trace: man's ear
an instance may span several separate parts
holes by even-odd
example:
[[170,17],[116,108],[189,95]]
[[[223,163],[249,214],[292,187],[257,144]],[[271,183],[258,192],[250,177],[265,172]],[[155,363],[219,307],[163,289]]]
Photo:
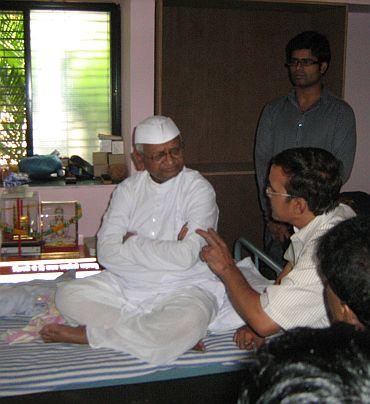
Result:
[[145,169],[144,164],[144,159],[141,153],[136,150],[136,148],[134,148],[132,153],[131,154],[131,158],[134,164],[137,171],[142,171]]
[[343,316],[343,321],[352,325],[357,329],[359,330],[363,330],[364,329],[364,325],[360,322],[357,316],[350,308],[347,304],[343,303],[341,303],[342,307],[341,311]]
[[320,65],[320,71],[323,76],[326,72],[328,68],[328,63],[326,62],[322,62]]
[[300,197],[298,197],[292,199],[293,205],[294,213],[298,215],[303,215],[301,214],[305,213],[308,208],[308,207],[307,203],[305,199]]

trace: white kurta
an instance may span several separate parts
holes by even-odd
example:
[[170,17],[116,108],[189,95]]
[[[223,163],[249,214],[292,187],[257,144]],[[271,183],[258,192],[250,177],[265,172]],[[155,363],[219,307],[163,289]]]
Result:
[[[194,232],[198,228],[204,229],[217,227],[218,213],[213,187],[198,172],[186,168],[174,178],[162,184],[154,183],[147,171],[140,172],[121,183],[115,191],[98,235],[98,259],[101,264],[119,277],[118,281],[127,294],[136,297],[140,292],[146,297],[168,292],[193,285],[204,287],[217,294],[218,298],[223,298],[223,288],[217,278],[199,258],[199,251],[206,244],[203,238]],[[178,235],[185,222],[190,230],[183,241],[177,241]],[[135,232],[138,234],[131,237],[123,244],[122,237],[128,232]]]
[[[108,270],[98,275],[66,284],[57,292],[57,306],[65,317],[73,324],[86,325],[89,344],[94,347],[108,347],[127,352],[152,363],[159,364],[171,362],[201,339],[223,305],[220,328],[233,328],[242,324],[242,320],[230,307],[223,284],[199,258],[200,249],[205,245],[204,239],[195,233],[196,229],[217,228],[218,212],[213,188],[198,172],[185,168],[176,177],[162,184],[154,183],[147,171],[139,172],[119,184],[113,195],[98,235],[98,260]],[[185,222],[189,230],[182,242],[177,240],[178,235]],[[123,237],[128,232],[137,233],[122,243]],[[218,329],[214,321],[212,330]]]

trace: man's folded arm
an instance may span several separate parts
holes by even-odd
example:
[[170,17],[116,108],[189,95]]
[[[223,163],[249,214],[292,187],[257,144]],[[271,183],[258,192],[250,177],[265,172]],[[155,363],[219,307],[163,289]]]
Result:
[[192,267],[199,260],[199,253],[201,246],[201,241],[195,233],[188,235],[183,241],[161,240],[157,240],[135,235],[129,238],[121,247],[121,254],[126,260],[130,260],[132,264],[136,264],[153,269],[157,268],[161,269],[165,268],[180,269],[187,269]]
[[212,187],[194,187],[192,191],[196,196],[187,195],[189,202],[187,205],[185,214],[188,232],[183,240],[177,241],[177,233],[174,240],[163,240],[153,239],[139,235],[130,236],[121,247],[121,255],[135,263],[152,269],[159,268],[165,268],[177,270],[185,270],[191,268],[199,259],[199,253],[206,241],[195,232],[198,227],[205,228],[213,226],[217,226],[218,214],[218,209],[215,200],[215,195]]
[[179,241],[176,233],[173,240],[164,240],[154,239],[138,234],[133,235],[129,237],[123,242],[123,236],[117,236],[119,224],[112,216],[109,221],[111,226],[107,226],[108,221],[99,233],[98,243],[99,261],[103,266],[118,265],[140,265],[153,270],[157,268],[161,269],[165,268],[177,270],[185,270],[191,268],[199,259],[199,254],[200,250],[205,244],[204,239],[194,232],[195,228],[201,228],[216,227],[218,218],[218,209],[215,200],[215,194],[211,187],[194,188],[194,192],[197,196],[193,198],[188,195],[190,201],[187,205],[184,222],[183,224],[187,223],[188,231],[184,239]]

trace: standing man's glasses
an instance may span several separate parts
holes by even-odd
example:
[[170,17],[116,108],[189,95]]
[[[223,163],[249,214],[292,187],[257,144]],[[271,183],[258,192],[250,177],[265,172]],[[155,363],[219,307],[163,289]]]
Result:
[[296,67],[299,65],[304,66],[302,67],[311,66],[316,64],[320,64],[320,62],[312,59],[307,58],[299,59],[293,58],[288,61],[285,64],[286,67]]

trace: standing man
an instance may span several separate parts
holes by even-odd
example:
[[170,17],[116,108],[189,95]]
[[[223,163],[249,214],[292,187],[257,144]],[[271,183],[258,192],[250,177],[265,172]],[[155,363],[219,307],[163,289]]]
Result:
[[284,256],[288,262],[276,282],[268,287],[261,294],[254,290],[235,263],[225,243],[213,229],[197,231],[207,240],[208,246],[202,248],[201,256],[224,283],[230,299],[235,309],[250,327],[240,329],[234,337],[239,347],[248,349],[255,343],[261,343],[260,338],[272,335],[280,331],[302,326],[321,328],[328,326],[329,322],[324,300],[324,286],[317,267],[316,246],[320,237],[336,224],[355,215],[350,207],[339,203],[339,194],[342,182],[341,168],[342,164],[330,153],[325,150],[317,148],[293,148],[281,152],[272,159],[268,185],[265,191],[271,202],[272,216],[275,220],[290,224],[295,232],[291,237],[291,243]]
[[236,328],[242,324],[241,318],[233,311],[231,306],[225,306],[232,314],[215,320],[226,294],[222,283],[199,258],[199,252],[206,242],[194,230],[217,226],[218,212],[214,189],[199,173],[184,166],[183,145],[179,130],[171,119],[163,116],[153,116],[140,123],[135,130],[135,157],[144,168],[118,185],[114,193],[98,234],[98,260],[107,269],[98,275],[65,283],[56,293],[56,306],[70,325],[47,324],[40,332],[45,342],[58,342],[87,343],[93,348],[106,347],[129,353],[155,365],[169,363],[194,346],[206,335],[208,325],[217,330],[217,324],[222,328]]
[[316,147],[324,149],[330,152],[343,163],[343,184],[348,180],[353,166],[356,144],[356,132],[355,117],[352,109],[347,103],[331,94],[323,84],[322,80],[329,66],[331,57],[329,42],[325,36],[315,31],[306,31],[298,35],[289,41],[286,47],[286,65],[291,83],[294,87],[290,93],[267,104],[262,112],[257,131],[255,147],[255,165],[260,201],[263,212],[265,224],[265,230],[264,243],[266,252],[279,263],[283,264],[283,254],[288,243],[291,232],[291,226],[272,219],[264,192],[269,166],[269,162],[272,157],[283,150],[295,147]]

